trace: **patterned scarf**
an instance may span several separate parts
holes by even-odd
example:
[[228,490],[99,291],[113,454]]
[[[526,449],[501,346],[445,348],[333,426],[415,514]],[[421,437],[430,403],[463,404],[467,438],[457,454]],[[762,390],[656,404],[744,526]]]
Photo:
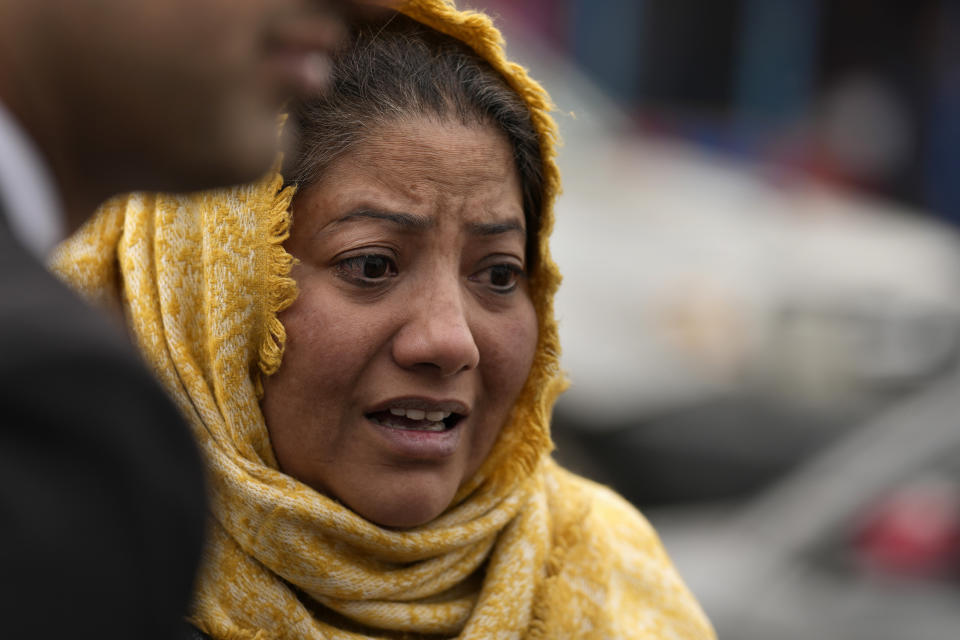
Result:
[[713,638],[711,629],[669,563],[657,539],[642,517],[613,493],[561,471],[550,459],[549,414],[564,383],[558,367],[558,339],[551,303],[560,278],[548,250],[553,202],[560,188],[554,157],[557,139],[548,96],[520,67],[506,60],[500,35],[485,15],[459,10],[445,0],[410,0],[400,10],[422,23],[466,42],[508,80],[529,106],[543,149],[546,191],[539,248],[529,286],[539,321],[539,346],[529,378],[488,459],[439,518],[411,530],[398,531],[381,528],[278,470],[259,403],[261,376],[276,372],[283,354],[286,330],[276,316],[296,298],[297,287],[289,275],[293,260],[283,247],[290,224],[289,208],[293,193],[276,170],[255,185],[188,195],[135,194],[112,200],[53,256],[53,269],[93,302],[121,312],[147,361],[187,417],[206,459],[212,506],[209,535],[192,611],[192,622],[217,639],[399,638],[426,635],[466,638],[577,638],[586,637]]

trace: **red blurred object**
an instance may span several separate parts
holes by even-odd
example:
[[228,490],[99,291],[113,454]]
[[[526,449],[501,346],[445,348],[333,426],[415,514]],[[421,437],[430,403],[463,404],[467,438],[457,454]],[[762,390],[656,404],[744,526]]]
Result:
[[946,578],[957,575],[960,568],[960,484],[942,479],[928,479],[899,489],[879,502],[876,506],[867,512],[856,531],[854,544],[859,557],[870,567],[884,572],[931,578]]

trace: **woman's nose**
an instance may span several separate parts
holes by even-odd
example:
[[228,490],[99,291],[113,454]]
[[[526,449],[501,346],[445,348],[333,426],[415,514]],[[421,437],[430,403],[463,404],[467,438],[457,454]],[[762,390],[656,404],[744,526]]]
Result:
[[426,367],[437,368],[444,377],[478,367],[480,354],[468,319],[466,302],[457,287],[448,285],[444,287],[431,287],[428,294],[413,297],[404,313],[405,319],[400,331],[394,336],[393,347],[394,359],[402,368]]

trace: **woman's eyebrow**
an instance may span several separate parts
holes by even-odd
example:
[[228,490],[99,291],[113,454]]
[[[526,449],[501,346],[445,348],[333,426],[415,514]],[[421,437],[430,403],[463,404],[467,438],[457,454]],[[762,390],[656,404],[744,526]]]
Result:
[[471,222],[466,225],[468,232],[474,235],[487,236],[497,235],[505,233],[516,232],[526,237],[526,232],[523,224],[516,220],[509,220],[502,222],[493,222],[489,223]]
[[431,218],[408,213],[394,212],[388,212],[369,209],[360,209],[351,212],[334,221],[331,226],[336,226],[348,222],[356,221],[362,219],[370,219],[387,221],[406,229],[415,230],[425,230],[433,226],[434,222]]
[[[369,209],[357,209],[333,221],[327,226],[337,226],[341,224],[366,219],[383,220],[406,229],[420,231],[428,229],[434,226],[434,220],[429,217],[400,212],[391,212]],[[499,222],[470,222],[465,225],[468,232],[473,235],[490,236],[514,232],[526,237],[526,232],[523,224],[516,219]]]

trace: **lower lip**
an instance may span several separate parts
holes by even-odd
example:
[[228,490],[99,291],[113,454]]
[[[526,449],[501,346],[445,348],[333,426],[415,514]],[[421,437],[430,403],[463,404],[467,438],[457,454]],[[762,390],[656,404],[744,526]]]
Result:
[[387,443],[393,453],[400,456],[420,460],[442,459],[450,456],[456,451],[460,438],[463,419],[451,428],[441,431],[404,430],[385,426],[366,418],[367,422],[372,425]]

